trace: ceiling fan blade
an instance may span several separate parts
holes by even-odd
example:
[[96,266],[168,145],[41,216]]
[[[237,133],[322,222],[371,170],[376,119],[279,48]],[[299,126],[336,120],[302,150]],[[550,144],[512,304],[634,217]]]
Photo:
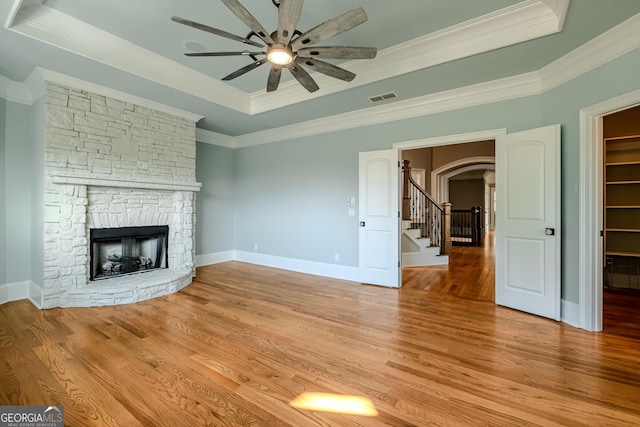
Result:
[[277,31],[279,43],[288,44],[294,34],[303,6],[303,0],[281,0],[279,5],[278,18],[278,27]]
[[309,46],[332,37],[336,35],[347,31],[367,21],[367,16],[362,7],[359,7],[332,18],[320,24],[301,35],[291,42],[291,46],[295,51],[305,46]]
[[309,74],[300,66],[298,66],[295,61],[290,64],[287,67],[297,81],[310,92],[316,92],[319,88],[317,84]]
[[239,51],[234,52],[203,52],[185,53],[185,56],[194,57],[207,57],[228,56],[251,56],[264,55],[267,53],[263,51],[261,52]]
[[208,32],[230,39],[258,47],[265,47],[261,44],[240,36],[221,30],[193,21],[175,16],[170,19],[176,22],[188,26],[201,30]]
[[267,92],[271,92],[277,90],[281,77],[282,67],[273,65],[269,74],[267,85]]
[[266,58],[259,60],[252,63],[244,67],[239,69],[232,73],[222,78],[222,80],[227,81],[234,79],[260,66],[267,62]]
[[299,57],[310,58],[349,59],[372,59],[376,57],[378,49],[369,47],[330,46],[320,46],[318,47],[309,47],[300,49],[296,52]]
[[345,69],[323,61],[313,58],[309,58],[297,62],[301,65],[309,67],[316,71],[335,78],[345,81],[349,82],[353,80],[357,75]]
[[274,42],[270,35],[267,31],[247,9],[241,4],[236,0],[222,0],[223,3],[239,18],[259,37],[266,43],[270,45],[274,43]]

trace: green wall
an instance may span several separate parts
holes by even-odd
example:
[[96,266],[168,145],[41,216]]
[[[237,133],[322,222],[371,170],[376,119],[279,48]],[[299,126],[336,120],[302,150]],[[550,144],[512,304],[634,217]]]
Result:
[[5,284],[6,282],[6,255],[5,244],[6,240],[5,201],[5,187],[6,183],[5,174],[5,127],[6,101],[2,98],[0,98],[0,285]]
[[196,196],[196,254],[208,254],[234,250],[234,199],[235,195],[233,178],[234,158],[234,153],[232,149],[225,148],[202,143],[196,143],[196,178],[198,182],[205,183]]
[[6,283],[23,282],[31,279],[31,242],[32,230],[31,203],[32,191],[31,182],[32,168],[30,146],[30,106],[12,102],[6,102],[5,141],[5,174],[6,178],[5,189],[5,217],[6,227],[4,244],[5,248]]
[[44,256],[43,252],[44,242],[44,174],[45,144],[45,97],[43,96],[30,107],[30,117],[29,150],[31,198],[30,203],[31,234],[30,259],[30,280],[41,287],[43,286],[44,262]]
[[[540,97],[535,96],[400,121],[335,132],[328,134],[257,146],[236,150],[236,166],[234,183],[236,191],[236,233],[235,250],[251,252],[257,243],[259,253],[273,256],[358,267],[358,217],[348,217],[346,202],[348,197],[358,197],[358,152],[391,148],[392,143],[504,127],[512,131],[538,127],[540,123]],[[334,253],[340,253],[340,262],[334,261]]]

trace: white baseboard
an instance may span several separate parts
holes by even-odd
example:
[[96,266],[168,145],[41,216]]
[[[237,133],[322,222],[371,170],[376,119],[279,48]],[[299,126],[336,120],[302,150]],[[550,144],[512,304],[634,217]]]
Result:
[[208,254],[198,255],[197,254],[195,258],[196,262],[196,267],[200,267],[219,263],[229,261],[235,260],[235,251],[231,250],[226,251]]
[[275,256],[251,252],[239,251],[225,251],[219,253],[196,255],[196,265],[199,267],[234,260],[259,265],[303,273],[357,282],[359,281],[359,270],[357,267],[337,265]]
[[580,323],[580,309],[579,304],[563,299],[561,301],[561,321],[577,328],[581,328]]
[[42,299],[43,291],[41,287],[32,281],[28,280],[28,281],[15,282],[6,284],[0,284],[0,305],[10,302],[25,299],[29,299],[33,305],[42,310]]
[[0,284],[0,305],[9,302],[29,298],[29,289],[31,282],[29,281],[22,281],[20,282],[16,282],[4,284]]
[[35,306],[39,309],[43,309],[43,297],[44,293],[43,288],[31,280],[29,283],[29,293],[28,298],[34,306]]

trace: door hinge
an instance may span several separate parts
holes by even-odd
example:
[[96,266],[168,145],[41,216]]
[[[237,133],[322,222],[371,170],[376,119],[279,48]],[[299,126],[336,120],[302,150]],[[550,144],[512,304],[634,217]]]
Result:
[[600,236],[603,237],[604,235],[603,230],[600,230]]
[[401,263],[399,260],[398,262],[398,266],[400,269],[401,265]]

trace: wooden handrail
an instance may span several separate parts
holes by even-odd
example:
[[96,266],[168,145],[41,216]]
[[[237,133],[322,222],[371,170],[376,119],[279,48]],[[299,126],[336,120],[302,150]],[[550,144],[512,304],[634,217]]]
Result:
[[410,174],[409,175],[409,181],[434,205],[443,213],[444,209],[438,202],[433,199],[431,195],[424,190],[419,184],[414,181]]
[[419,228],[421,237],[426,237],[431,239],[431,245],[441,247],[441,254],[446,254],[451,253],[450,226],[451,205],[446,203],[442,205],[435,201],[432,196],[425,191],[419,184],[414,181],[410,174],[409,161],[404,160],[404,170],[403,182],[403,211],[402,216],[404,220],[410,220],[412,228]]

